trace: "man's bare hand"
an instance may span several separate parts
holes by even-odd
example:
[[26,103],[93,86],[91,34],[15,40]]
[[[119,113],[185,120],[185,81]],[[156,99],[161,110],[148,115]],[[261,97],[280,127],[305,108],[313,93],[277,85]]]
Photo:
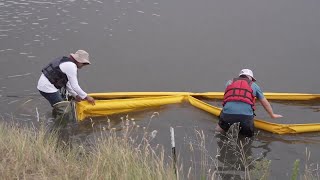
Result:
[[82,98],[81,97],[77,95],[75,98],[75,101],[78,102],[82,101]]
[[88,96],[84,99],[90,103],[90,104],[95,105],[95,99],[90,96]]
[[280,118],[284,116],[277,114],[273,114],[272,113],[271,118],[275,118],[274,119],[276,118]]

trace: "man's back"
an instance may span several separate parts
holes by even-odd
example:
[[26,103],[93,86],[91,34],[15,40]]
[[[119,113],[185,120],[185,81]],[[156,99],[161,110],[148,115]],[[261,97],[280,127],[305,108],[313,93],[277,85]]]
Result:
[[[251,105],[243,102],[237,101],[233,102],[228,102],[224,105],[223,110],[224,113],[229,114],[236,114],[249,115],[253,115],[253,110]],[[262,91],[260,87],[254,82],[251,85],[252,91],[253,89],[253,94],[257,99],[261,99],[264,98],[263,92]],[[233,81],[229,80],[226,84],[226,86],[230,85]]]

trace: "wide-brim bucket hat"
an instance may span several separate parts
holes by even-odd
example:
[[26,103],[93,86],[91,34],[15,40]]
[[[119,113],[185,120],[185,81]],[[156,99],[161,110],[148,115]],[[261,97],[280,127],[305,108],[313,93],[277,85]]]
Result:
[[84,63],[91,64],[91,62],[89,60],[89,55],[86,51],[82,50],[78,50],[74,53],[69,54],[78,62],[80,63]]
[[250,69],[242,69],[239,74],[239,76],[243,75],[250,76],[254,82],[255,81],[257,80],[254,78],[253,73]]

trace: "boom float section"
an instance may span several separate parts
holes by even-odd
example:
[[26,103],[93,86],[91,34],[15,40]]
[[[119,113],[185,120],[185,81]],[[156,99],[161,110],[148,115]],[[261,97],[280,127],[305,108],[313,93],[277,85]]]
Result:
[[[131,112],[170,104],[175,104],[187,102],[196,107],[214,115],[219,116],[221,108],[213,106],[198,99],[198,98],[202,98],[222,100],[223,98],[224,92],[207,92],[203,93],[181,92],[114,92],[110,93],[94,93],[88,94],[96,99],[96,105],[94,106],[85,101],[77,102],[75,107],[77,120],[81,121],[89,117],[105,116],[107,115]],[[254,122],[256,128],[278,134],[289,134],[309,132],[320,132],[320,123],[310,124],[281,124],[268,122],[263,120],[255,119]],[[313,101],[320,100],[320,94],[292,93],[276,93],[268,92],[263,94],[269,100],[294,101]]]

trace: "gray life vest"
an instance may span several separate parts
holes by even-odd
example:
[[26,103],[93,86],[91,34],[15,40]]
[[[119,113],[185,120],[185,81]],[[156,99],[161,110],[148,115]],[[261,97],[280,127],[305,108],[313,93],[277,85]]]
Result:
[[46,66],[42,69],[42,72],[47,78],[57,89],[62,89],[60,88],[65,87],[68,81],[68,79],[65,73],[62,72],[59,66],[61,63],[68,62],[73,62],[74,64],[73,60],[68,57],[63,56],[65,57],[60,57],[52,61]]

